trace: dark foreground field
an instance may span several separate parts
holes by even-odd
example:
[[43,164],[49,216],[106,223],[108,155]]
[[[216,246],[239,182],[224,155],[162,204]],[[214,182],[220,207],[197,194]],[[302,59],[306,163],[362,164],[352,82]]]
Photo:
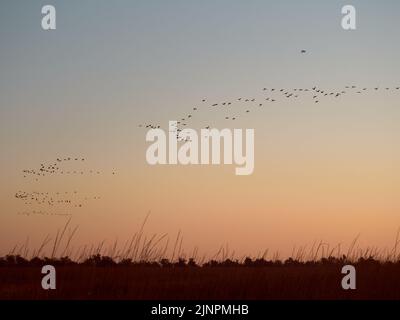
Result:
[[345,291],[341,286],[341,269],[344,264],[339,261],[324,261],[305,263],[298,263],[291,261],[283,263],[263,261],[240,264],[229,263],[209,264],[202,267],[185,264],[164,265],[148,264],[132,264],[128,265],[108,263],[92,264],[55,263],[57,274],[57,289],[46,291],[41,288],[41,268],[44,263],[38,261],[15,265],[3,264],[0,268],[0,299],[169,299],[282,299],[400,299],[400,263],[380,263],[373,260],[354,263],[357,271],[357,289]]

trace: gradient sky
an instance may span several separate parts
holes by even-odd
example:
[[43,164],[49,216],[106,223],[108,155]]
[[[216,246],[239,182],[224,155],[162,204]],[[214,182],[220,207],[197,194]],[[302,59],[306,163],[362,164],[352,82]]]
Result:
[[[289,254],[294,245],[304,245],[321,240],[332,244],[349,242],[359,233],[361,245],[392,246],[400,223],[399,181],[400,93],[377,93],[345,96],[339,100],[327,100],[316,106],[308,99],[281,101],[237,122],[234,127],[255,129],[255,170],[252,176],[234,176],[234,166],[149,166],[145,159],[145,131],[137,127],[140,122],[157,122],[165,126],[198,105],[203,97],[211,102],[262,95],[262,87],[304,88],[315,86],[340,89],[347,85],[391,87],[400,85],[400,45],[397,37],[400,27],[400,1],[350,1],[357,9],[357,31],[344,31],[341,27],[341,8],[347,1],[160,1],[20,1],[2,0],[0,8],[0,254],[29,237],[32,247],[48,233],[54,233],[65,221],[65,217],[21,216],[17,212],[44,209],[36,206],[28,207],[14,197],[16,191],[77,191],[102,198],[79,209],[56,208],[73,215],[72,223],[80,226],[75,245],[115,239],[125,240],[135,231],[149,210],[151,215],[147,228],[148,233],[167,233],[174,239],[178,230],[182,230],[185,248],[197,247],[210,254],[226,243],[239,254],[254,254],[267,248]],[[86,165],[106,172],[98,177],[47,177],[39,182],[24,179],[21,171],[67,156],[87,158]],[[57,9],[57,30],[46,32],[41,29],[41,6],[52,3]],[[201,126],[209,120],[219,129],[227,126],[218,114],[205,112],[195,125]],[[305,55],[300,54],[301,48],[309,52]]]

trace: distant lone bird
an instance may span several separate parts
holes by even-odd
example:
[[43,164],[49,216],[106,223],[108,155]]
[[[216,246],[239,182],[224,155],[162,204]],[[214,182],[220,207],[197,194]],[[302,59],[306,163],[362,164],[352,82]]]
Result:
[[306,53],[306,50],[302,49],[304,50],[301,50],[301,53],[304,54]]

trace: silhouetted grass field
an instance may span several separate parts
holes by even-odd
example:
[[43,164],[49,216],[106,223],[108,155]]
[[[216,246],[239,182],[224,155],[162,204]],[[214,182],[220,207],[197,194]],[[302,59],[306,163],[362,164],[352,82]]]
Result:
[[[12,265],[12,260],[16,257],[8,257],[8,261],[2,260],[0,270],[0,299],[147,299],[266,299],[400,299],[400,263],[387,262],[383,263],[373,260],[361,260],[354,264],[357,270],[357,289],[346,291],[341,288],[341,271],[344,261],[332,259],[324,259],[317,262],[300,263],[292,260],[284,262],[247,259],[245,263],[240,264],[230,261],[209,263],[202,266],[189,265],[182,260],[174,264],[164,265],[153,263],[114,263],[110,258],[99,258],[96,264],[93,260],[79,264],[68,261],[43,261],[36,259],[30,262],[27,261]],[[57,267],[57,290],[46,290],[41,289],[41,267],[45,264],[51,264]]]
[[[199,256],[197,247],[190,253],[182,251],[183,238],[179,232],[170,249],[168,235],[146,237],[143,231],[147,216],[140,229],[128,240],[120,246],[117,241],[106,247],[105,242],[90,246],[72,247],[72,239],[78,228],[69,228],[70,220],[59,230],[54,238],[46,236],[39,248],[31,251],[28,244],[29,239],[23,244],[15,247],[0,260],[0,299],[124,299],[147,300],[184,300],[295,299],[400,299],[400,255],[397,251],[399,240],[399,231],[393,248],[384,250],[373,248],[362,249],[357,246],[357,237],[344,253],[339,246],[331,247],[321,242],[308,249],[300,247],[293,251],[292,258],[282,260],[276,252],[268,259],[268,251],[255,257],[235,258],[235,254],[226,247],[221,247],[215,255],[209,257]],[[345,275],[340,272],[345,264],[353,264],[356,269],[356,290],[343,290],[341,284],[342,279]],[[44,265],[53,265],[56,269],[56,290],[43,290],[41,284],[44,275],[40,272]]]

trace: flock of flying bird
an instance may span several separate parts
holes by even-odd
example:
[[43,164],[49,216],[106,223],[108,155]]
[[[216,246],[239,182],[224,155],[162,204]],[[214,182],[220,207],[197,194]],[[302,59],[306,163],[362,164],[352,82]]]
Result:
[[42,211],[41,210],[37,211],[35,210],[31,210],[33,211],[25,211],[16,213],[19,215],[26,216],[36,215],[47,216],[58,216],[69,217],[73,215],[70,213],[58,213]]
[[[30,192],[19,191],[15,194],[15,198],[19,199],[23,201],[25,205],[30,205],[34,204],[51,206],[52,207],[58,204],[65,204],[71,206],[78,207],[82,207],[81,203],[82,199],[74,199],[72,198],[76,198],[78,192],[76,191],[70,192],[66,191],[61,193],[59,192],[54,193],[44,192],[36,192],[38,191]],[[101,196],[87,197],[82,198],[86,201],[93,200],[99,200]]]
[[[308,97],[313,104],[318,104],[324,99],[330,98],[337,99],[350,94],[355,94],[357,95],[369,92],[376,92],[380,91],[389,92],[400,92],[400,86],[392,87],[375,87],[371,88],[363,87],[359,87],[355,85],[348,85],[340,89],[330,90],[324,89],[317,86],[306,88],[295,88],[291,89],[279,88],[263,88],[261,97],[239,97],[222,101],[215,102],[210,102],[203,98],[201,102],[185,115],[177,118],[177,127],[173,129],[178,141],[189,141],[179,135],[184,128],[189,126],[201,110],[210,111],[219,109],[225,112],[224,120],[229,121],[235,121],[269,104],[274,104],[275,102],[293,100]],[[138,126],[145,129],[156,129],[161,128],[161,125],[152,123],[143,123]],[[207,129],[211,129],[211,124],[207,123],[203,128]],[[238,106],[240,108],[232,108]]]
[[[202,99],[200,104],[192,108],[191,112],[183,116],[178,118],[177,127],[173,131],[179,141],[188,141],[187,139],[180,137],[179,133],[193,121],[201,110],[212,110],[219,109],[225,112],[224,120],[229,121],[235,121],[248,114],[267,105],[280,101],[294,100],[305,97],[308,97],[312,103],[317,104],[323,99],[327,98],[338,99],[343,96],[350,94],[359,94],[382,91],[387,92],[400,92],[400,86],[383,88],[377,87],[370,88],[351,85],[339,89],[333,90],[327,90],[319,87],[286,89],[282,88],[262,88],[262,97],[240,97],[217,102],[208,102],[207,99]],[[97,196],[78,198],[78,191],[69,191],[52,193],[50,192],[25,192],[20,190],[15,194],[15,198],[23,201],[25,205],[37,205],[51,207],[62,205],[68,206],[68,208],[81,208],[83,201],[96,200],[101,198]],[[84,163],[87,159],[79,157],[67,157],[65,158],[59,158],[49,164],[42,163],[38,169],[23,170],[24,178],[32,177],[36,181],[46,176],[63,175],[99,175],[103,172],[94,169],[86,170],[68,167],[67,164],[73,164]],[[67,216],[71,213],[50,213],[42,210],[34,211],[28,212],[23,212],[17,213],[23,215],[42,215]],[[139,124],[139,128],[152,129],[162,128],[159,124],[149,123]],[[211,129],[211,124],[204,125],[204,129]],[[234,108],[232,107],[239,105],[240,109]],[[112,175],[116,174],[113,170]]]
[[[81,170],[74,168],[75,169],[67,168],[61,168],[61,165],[66,162],[84,162],[86,158],[73,158],[70,157],[66,158],[57,158],[56,161],[49,164],[40,164],[40,168],[37,169],[23,170],[24,178],[28,178],[29,176],[33,177],[38,182],[40,177],[44,177],[48,175],[57,175],[55,174],[64,175],[73,175],[96,174],[100,176],[101,172],[97,170]],[[115,172],[113,170],[112,175],[115,175]]]
[[[98,195],[92,196],[81,196],[76,190],[72,191],[54,192],[42,192],[34,191],[30,192],[20,190],[15,193],[15,198],[23,202],[27,206],[38,206],[41,208],[46,207],[54,210],[61,206],[70,210],[74,208],[82,208],[85,202],[102,199]],[[66,175],[99,175],[103,173],[101,171],[92,169],[88,170],[82,170],[82,165],[87,159],[79,157],[67,157],[65,158],[58,158],[54,161],[50,163],[42,163],[38,169],[27,169],[22,171],[24,179],[31,177],[37,182],[47,176]],[[17,214],[27,216],[31,215],[62,216],[67,216],[72,214],[70,213],[65,213],[49,212],[41,210],[35,210],[20,212]],[[112,171],[111,174],[115,175],[116,171]]]

